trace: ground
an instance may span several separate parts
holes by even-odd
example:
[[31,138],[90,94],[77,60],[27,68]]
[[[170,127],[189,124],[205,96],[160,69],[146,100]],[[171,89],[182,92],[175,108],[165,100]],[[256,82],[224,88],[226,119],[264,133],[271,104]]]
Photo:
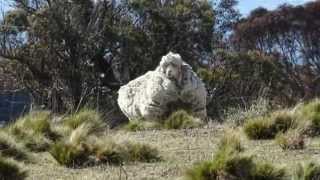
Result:
[[[207,127],[199,129],[187,130],[171,130],[131,132],[117,131],[113,132],[109,132],[115,139],[120,141],[129,139],[139,142],[146,143],[158,148],[163,159],[163,161],[155,163],[139,163],[120,166],[103,166],[78,169],[71,169],[62,167],[54,163],[54,160],[46,153],[34,155],[37,163],[29,164],[25,164],[25,169],[29,172],[28,180],[32,180],[39,179],[44,180],[48,179],[61,180],[99,180],[103,179],[112,180],[166,180],[179,179],[186,169],[192,167],[192,165],[200,161],[211,159],[213,153],[214,153],[220,138],[226,128],[225,125],[216,124],[212,124]],[[246,151],[255,156],[257,160],[262,160],[270,162],[280,166],[285,166],[291,171],[293,166],[300,162],[313,161],[320,162],[320,148],[319,139],[308,139],[305,150],[293,151],[283,151],[274,141],[270,140],[255,141],[249,140],[243,135],[241,138]]]

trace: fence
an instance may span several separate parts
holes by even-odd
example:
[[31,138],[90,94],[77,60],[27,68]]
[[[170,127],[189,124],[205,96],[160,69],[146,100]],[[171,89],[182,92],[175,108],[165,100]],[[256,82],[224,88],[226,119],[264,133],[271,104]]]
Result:
[[29,111],[31,107],[32,97],[26,90],[17,90],[15,91],[0,91],[0,123],[3,124],[12,120],[14,120],[23,114]]

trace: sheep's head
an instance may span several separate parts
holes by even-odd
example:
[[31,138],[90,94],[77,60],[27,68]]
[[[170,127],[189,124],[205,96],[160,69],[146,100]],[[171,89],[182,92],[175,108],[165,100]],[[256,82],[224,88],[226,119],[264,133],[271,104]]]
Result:
[[176,53],[169,52],[168,54],[162,57],[160,64],[160,71],[165,74],[168,79],[173,80],[179,83],[181,81],[182,77],[182,68],[183,62],[181,56],[178,54],[174,54]]

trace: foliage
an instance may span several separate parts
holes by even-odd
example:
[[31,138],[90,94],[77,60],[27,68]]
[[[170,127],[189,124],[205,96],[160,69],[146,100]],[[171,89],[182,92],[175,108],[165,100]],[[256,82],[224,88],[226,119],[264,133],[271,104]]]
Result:
[[131,120],[127,124],[122,127],[122,129],[129,131],[138,131],[154,129],[190,129],[200,127],[202,124],[201,120],[195,117],[194,117],[185,111],[183,110],[179,110],[170,114],[170,116],[164,120],[156,121],[151,122],[143,119]]
[[283,133],[290,129],[294,127],[296,123],[294,117],[290,112],[284,111],[277,111],[279,112],[274,112],[268,115],[251,119],[247,121],[244,125],[244,131],[249,138],[252,139],[273,139],[278,133],[283,132]]
[[51,120],[50,113],[45,111],[34,111],[36,112],[31,112],[23,117],[20,118],[15,122],[7,127],[7,130],[9,134],[14,136],[17,140],[23,144],[29,149],[33,151],[42,151],[46,150],[49,146],[50,143],[57,138],[58,138],[58,135],[52,130],[51,125]]
[[294,174],[292,179],[295,180],[310,180],[319,179],[320,175],[320,166],[318,164],[310,162],[311,163],[304,164],[306,165],[299,164],[296,169],[295,168]]
[[231,125],[240,126],[238,125],[243,125],[247,119],[251,119],[256,117],[265,115],[271,111],[271,108],[268,100],[264,98],[258,98],[257,100],[253,101],[251,105],[248,107],[243,108],[239,107],[232,107],[228,109],[225,111],[223,116],[225,120],[226,123],[231,123]]
[[190,115],[185,111],[181,110],[180,110],[171,114],[164,122],[164,127],[167,129],[187,129],[192,128],[199,127],[201,124],[200,120]]
[[76,129],[82,125],[86,123],[88,127],[89,125],[91,129],[90,131],[99,132],[103,131],[106,127],[105,121],[104,123],[101,116],[96,110],[84,108],[85,109],[81,109],[79,112],[75,113],[72,114],[63,119],[63,124],[68,127],[72,130]]
[[11,157],[17,160],[27,160],[28,158],[28,156],[27,152],[24,151],[22,146],[16,142],[16,140],[7,133],[3,131],[0,131],[0,151],[1,157]]
[[131,120],[120,129],[123,129],[129,131],[140,131],[152,129],[161,129],[163,125],[161,123],[155,122],[150,122],[140,119],[136,119],[138,120]]
[[1,157],[0,158],[0,179],[8,179],[21,180],[25,179],[26,175],[27,175],[26,172],[22,171],[19,166],[15,163],[5,159]]
[[302,123],[306,123],[301,125],[307,126],[305,128],[306,134],[313,136],[319,135],[320,133],[320,103],[319,99],[316,99],[311,101],[310,102],[303,105],[300,106],[302,107],[297,108],[296,113],[299,118],[300,120],[301,118]]
[[305,145],[305,139],[301,130],[297,129],[291,129],[284,133],[279,133],[276,137],[276,142],[282,149],[287,150],[295,150],[304,149]]
[[185,179],[190,180],[208,180],[229,179],[252,180],[258,179],[265,180],[273,180],[275,179],[280,180],[285,179],[286,172],[282,169],[279,169],[270,164],[263,163],[259,162],[255,162],[252,157],[240,154],[241,150],[243,150],[239,148],[239,141],[238,136],[234,136],[227,141],[226,142],[227,133],[219,145],[218,150],[211,161],[202,162],[187,171],[185,175]]
[[241,52],[236,52],[224,50],[216,50],[215,55],[215,61],[211,69],[206,69],[202,68],[198,70],[198,73],[205,83],[207,87],[209,96],[207,108],[208,114],[210,116],[222,116],[224,112],[220,112],[224,109],[236,108],[245,109],[256,102],[260,98],[268,99],[270,103],[276,103],[276,99],[285,97],[282,93],[283,88],[282,83],[278,83],[284,79],[285,74],[282,74],[282,66],[274,56],[269,55],[257,51]]
[[[183,58],[191,64],[197,67],[201,62],[202,55],[211,51],[212,28],[214,24],[214,13],[211,4],[207,1],[183,1],[179,0],[153,1],[138,0],[122,1],[78,1],[72,1],[58,0],[54,1],[34,0],[13,0],[13,8],[5,14],[6,18],[0,22],[1,26],[0,32],[0,56],[12,61],[18,62],[20,68],[15,70],[17,74],[24,77],[21,82],[32,91],[36,101],[56,112],[62,112],[66,110],[74,110],[87,104],[103,107],[113,105],[116,92],[121,85],[155,67],[163,55],[170,50],[181,54]],[[102,95],[105,99],[111,97],[112,101],[101,100]]]
[[287,74],[286,82],[288,90],[283,89],[287,97],[295,102],[301,98],[308,99],[319,96],[319,78],[318,78],[320,70],[319,66],[320,60],[320,51],[314,49],[320,49],[320,44],[318,40],[319,34],[318,30],[319,26],[316,19],[319,19],[320,1],[315,1],[306,3],[303,5],[294,6],[287,4],[280,6],[275,10],[270,11],[264,8],[259,8],[251,12],[249,16],[240,20],[234,28],[233,43],[236,49],[247,50],[257,50],[278,56],[279,61],[285,65],[283,72]]
[[159,155],[159,154],[158,150],[148,145],[138,143],[126,142],[122,145],[125,153],[125,158],[124,160],[128,162],[156,162],[162,159],[161,158]]
[[58,163],[67,167],[76,167],[83,166],[84,163],[88,161],[88,155],[89,153],[83,146],[79,145],[75,145],[62,142],[57,142],[51,146],[49,153],[51,154]]

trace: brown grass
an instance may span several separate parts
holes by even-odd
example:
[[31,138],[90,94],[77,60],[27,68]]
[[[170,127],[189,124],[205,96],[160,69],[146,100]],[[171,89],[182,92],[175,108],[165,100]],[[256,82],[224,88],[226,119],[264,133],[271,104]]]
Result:
[[[60,179],[95,180],[104,179],[113,180],[126,179],[126,176],[129,180],[154,179],[159,180],[176,179],[182,176],[186,169],[191,167],[198,162],[211,159],[214,152],[215,152],[224,131],[224,127],[217,124],[212,124],[205,128],[185,130],[165,130],[157,131],[157,130],[138,132],[126,132],[122,131],[109,133],[118,142],[132,140],[136,142],[149,144],[159,150],[164,161],[153,163],[144,163],[140,162],[125,164],[122,166],[111,166],[105,165],[80,169],[70,169],[62,167],[55,163],[48,153],[37,154],[36,159],[39,163],[27,165],[26,169],[29,175],[27,179],[31,180],[36,179]],[[319,139],[308,139],[305,149],[297,151],[284,151],[272,140],[253,141],[245,139],[245,136],[241,136],[242,143],[247,152],[253,155],[259,160],[290,167],[295,167],[297,163],[307,161],[320,161],[320,154],[318,153],[320,149]]]

